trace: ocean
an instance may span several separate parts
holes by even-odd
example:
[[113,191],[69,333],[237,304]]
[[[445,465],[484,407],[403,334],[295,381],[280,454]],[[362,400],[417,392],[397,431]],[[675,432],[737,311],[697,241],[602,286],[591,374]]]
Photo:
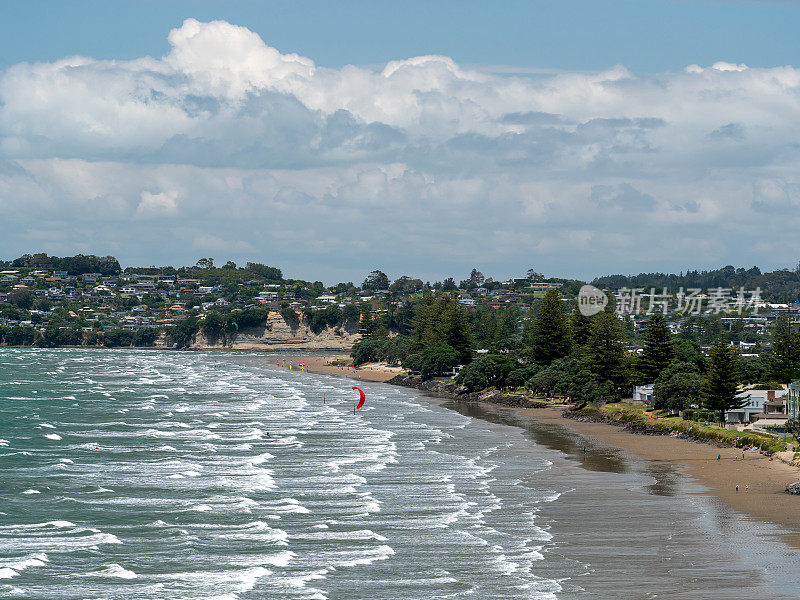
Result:
[[[654,466],[609,449],[598,449],[584,462],[579,437],[562,428],[539,425],[508,410],[461,405],[398,387],[281,369],[273,356],[251,353],[49,349],[0,349],[0,598],[225,600],[270,599],[328,599],[335,600],[646,598],[800,598],[800,552],[781,541],[780,529],[729,511],[672,466]],[[366,405],[354,415],[355,384],[366,392]]]

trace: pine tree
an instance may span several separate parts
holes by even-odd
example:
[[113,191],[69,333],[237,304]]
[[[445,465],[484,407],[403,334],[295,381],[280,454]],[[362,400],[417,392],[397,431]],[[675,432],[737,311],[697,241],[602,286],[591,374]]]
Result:
[[571,315],[570,324],[573,342],[578,347],[583,347],[588,341],[591,331],[591,319],[585,316],[578,310],[574,310]]
[[587,365],[598,381],[611,383],[619,396],[628,382],[624,340],[621,321],[615,313],[613,308],[610,304],[603,311],[592,317],[592,327],[588,342],[585,349]]
[[776,320],[772,334],[773,338],[772,352],[769,357],[770,379],[783,383],[788,383],[798,378],[800,363],[800,343],[798,343],[797,335],[792,332],[786,314],[780,314]]
[[472,356],[473,346],[471,328],[465,309],[450,294],[441,294],[435,297],[425,297],[417,308],[417,312],[413,320],[411,335],[413,349],[417,352],[422,352],[437,345],[444,343],[450,346],[457,351],[462,364],[469,362]]
[[724,335],[720,335],[710,351],[708,367],[703,388],[703,406],[707,409],[718,413],[720,422],[724,422],[725,411],[738,409],[747,404],[747,400],[737,399],[737,371],[736,358]]
[[656,312],[650,318],[645,334],[643,351],[637,363],[638,380],[643,384],[652,383],[657,379],[662,370],[668,366],[674,357],[673,337],[662,314]]
[[550,290],[545,294],[540,303],[531,326],[530,337],[531,355],[536,363],[542,365],[548,365],[557,359],[567,356],[570,352],[572,343],[569,325],[559,292],[555,290]]

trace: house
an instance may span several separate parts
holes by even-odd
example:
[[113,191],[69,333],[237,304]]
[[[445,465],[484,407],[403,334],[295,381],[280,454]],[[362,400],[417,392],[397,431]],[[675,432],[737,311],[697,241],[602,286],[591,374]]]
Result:
[[748,390],[737,393],[737,398],[748,401],[742,408],[731,410],[725,412],[725,423],[749,423],[759,417],[757,416],[766,414],[766,404],[786,394],[785,390],[779,389],[777,390]]
[[653,405],[653,398],[654,384],[646,384],[648,385],[634,386],[633,391],[633,403],[640,403],[649,405]]
[[[535,282],[526,287],[534,292],[546,292],[552,290],[556,290],[561,287],[561,283],[539,282]],[[527,280],[519,280],[515,279],[514,282],[523,282]]]
[[319,295],[316,300],[320,302],[328,304],[332,304],[336,302],[337,297],[333,295]]

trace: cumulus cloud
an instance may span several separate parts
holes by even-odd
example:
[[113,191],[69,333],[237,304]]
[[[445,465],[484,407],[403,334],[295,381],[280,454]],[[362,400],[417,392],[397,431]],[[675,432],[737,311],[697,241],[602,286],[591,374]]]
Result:
[[51,63],[17,64],[0,73],[0,251],[5,255],[96,242],[98,252],[116,252],[124,262],[194,261],[195,254],[213,252],[311,270],[320,278],[354,278],[374,264],[433,277],[478,265],[509,275],[535,265],[540,270],[581,275],[640,268],[677,268],[720,261],[774,264],[793,262],[800,243],[792,232],[779,247],[747,245],[768,230],[790,227],[795,220],[800,120],[800,68],[756,68],[720,61],[708,66],[691,65],[681,72],[636,76],[620,65],[595,73],[555,73],[528,77],[467,68],[444,56],[423,56],[389,62],[382,68],[323,68],[299,54],[279,52],[248,29],[219,21],[205,23],[189,19],[168,34],[170,49],[166,56],[118,62],[71,56]]

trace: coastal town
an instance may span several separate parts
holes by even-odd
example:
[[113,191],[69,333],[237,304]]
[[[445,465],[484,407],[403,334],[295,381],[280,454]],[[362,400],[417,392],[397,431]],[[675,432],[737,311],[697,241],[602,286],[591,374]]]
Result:
[[[301,330],[306,337],[289,339],[286,350],[352,350],[355,367],[367,362],[388,362],[431,377],[454,376],[475,358],[519,353],[544,296],[556,291],[566,312],[584,282],[546,277],[530,269],[525,277],[496,281],[475,269],[461,282],[451,278],[432,283],[404,275],[392,281],[380,270],[371,271],[358,286],[350,282],[333,285],[286,278],[279,268],[251,262],[240,268],[230,261],[217,268],[212,258],[203,258],[191,267],[122,268],[114,257],[86,255],[60,258],[41,253],[26,255],[0,264],[0,342],[7,346],[161,347],[166,348],[196,347],[200,332],[210,347],[244,348],[239,341],[255,328],[267,339],[274,323],[285,324],[295,337]],[[647,295],[647,286],[633,287],[637,282],[621,281],[622,288],[603,288],[617,303],[616,317],[625,354],[635,361],[645,350],[648,326],[655,313],[661,317],[660,324],[690,353],[700,369],[718,335],[723,333],[746,373],[735,402],[723,415],[732,428],[769,433],[798,418],[800,383],[793,379],[774,385],[766,358],[773,350],[775,323],[782,318],[789,330],[796,330],[800,317],[800,276],[794,290],[786,288],[786,273],[782,273],[782,297],[769,288],[769,274],[739,271],[739,275],[766,277],[764,290],[750,293],[749,306],[736,306],[735,288],[727,288],[731,300],[727,307],[702,310],[668,312],[670,302],[680,302],[682,291]],[[410,350],[398,346],[411,335],[425,301],[447,296],[464,316],[471,340],[455,358],[431,369],[416,366]],[[633,402],[654,405],[656,381],[633,377],[627,393]],[[525,379],[501,382],[527,388],[549,395],[562,393],[564,386],[532,385],[532,365]],[[553,355],[533,360],[537,368],[549,366]],[[708,301],[720,291],[696,294],[698,302]],[[303,344],[325,332],[329,338],[316,345]],[[373,340],[398,347],[390,350],[375,350]],[[722,272],[734,277],[738,273],[728,266]],[[572,336],[577,337],[580,321],[574,322]]]

